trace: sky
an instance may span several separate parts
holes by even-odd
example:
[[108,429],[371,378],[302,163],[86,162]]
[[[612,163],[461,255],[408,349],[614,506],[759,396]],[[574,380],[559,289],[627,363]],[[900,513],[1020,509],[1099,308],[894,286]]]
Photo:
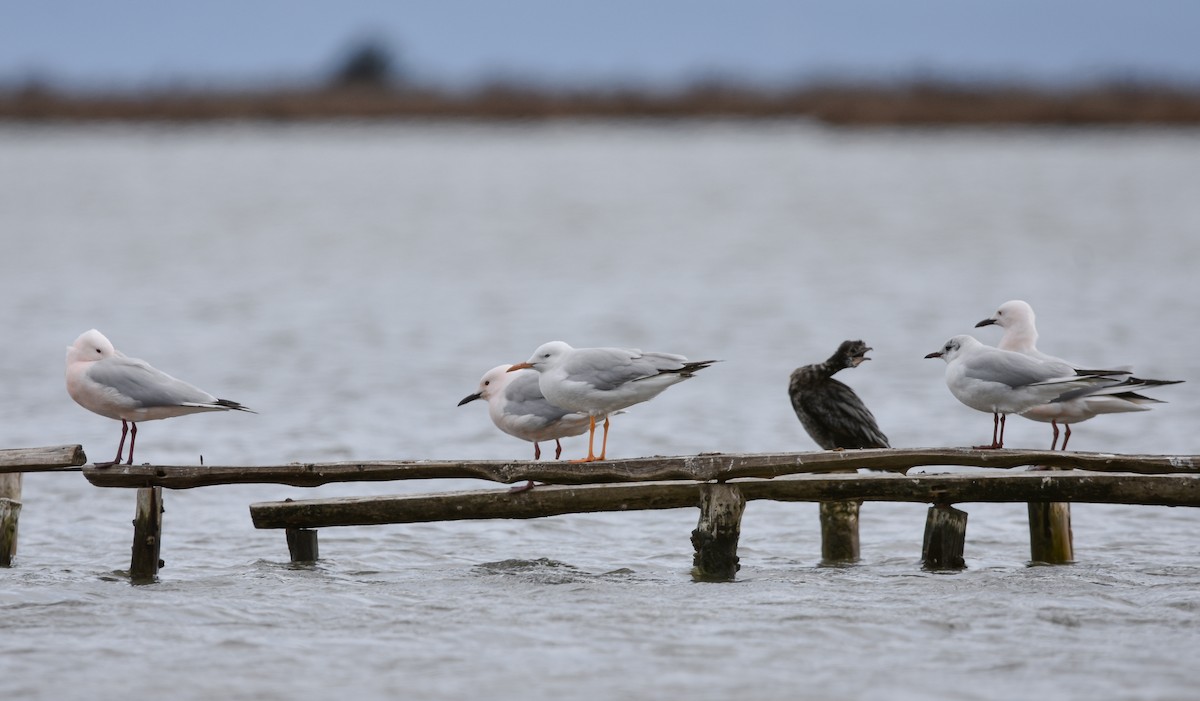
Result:
[[0,0],[0,84],[18,84],[32,78],[67,87],[92,88],[315,81],[324,78],[353,44],[369,37],[389,47],[410,79],[433,84],[465,86],[503,77],[559,84],[602,83],[673,85],[715,75],[767,83],[835,76],[881,79],[921,76],[1055,82],[1121,78],[1143,78],[1200,84],[1200,3],[1195,0],[729,0],[721,3],[708,0],[448,0],[411,2],[379,0],[207,0],[187,3],[139,0]]

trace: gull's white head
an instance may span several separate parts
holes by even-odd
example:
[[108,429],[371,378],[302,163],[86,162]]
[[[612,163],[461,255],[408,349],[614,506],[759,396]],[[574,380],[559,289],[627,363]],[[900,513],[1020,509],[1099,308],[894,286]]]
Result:
[[939,351],[927,354],[924,358],[940,358],[949,363],[961,356],[966,351],[974,347],[981,345],[976,339],[968,335],[958,335],[948,340]]
[[67,350],[66,360],[68,364],[79,362],[92,362],[119,355],[113,345],[102,333],[95,329],[91,329],[81,334]]
[[1031,306],[1023,300],[1011,300],[1001,305],[993,316],[979,322],[975,327],[980,327],[994,324],[1005,329],[1033,329],[1035,324],[1035,315]]
[[509,373],[520,369],[529,368],[542,372],[558,365],[574,349],[567,343],[560,341],[550,341],[538,347],[526,362],[514,365],[509,368]]
[[510,365],[505,364],[495,367],[483,375],[477,388],[477,392],[467,396],[459,402],[458,406],[480,399],[488,401],[502,391],[517,376],[509,374]]

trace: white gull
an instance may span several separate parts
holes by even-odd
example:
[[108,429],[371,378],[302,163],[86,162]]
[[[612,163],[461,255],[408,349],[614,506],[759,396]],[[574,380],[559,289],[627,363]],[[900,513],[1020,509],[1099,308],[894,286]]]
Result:
[[[552,341],[538,347],[528,361],[511,366],[510,372],[528,367],[539,372],[539,389],[549,402],[564,409],[585,413],[589,418],[589,454],[581,463],[605,459],[610,414],[653,398],[669,387],[692,377],[694,373],[711,365],[716,360],[688,361],[683,355],[616,348],[574,348],[562,341]],[[596,419],[604,417],[604,433],[600,456],[594,454],[594,438]]]
[[[1062,423],[1065,430],[1062,449],[1066,450],[1071,433],[1070,425],[1091,419],[1100,414],[1123,413],[1150,410],[1150,405],[1164,401],[1140,394],[1136,390],[1182,382],[1129,377],[1121,383],[1107,387],[1079,391],[1056,402],[1036,406],[1020,415],[1031,420],[1051,423],[1053,432],[1051,451],[1055,449],[1060,434],[1058,424]],[[1001,305],[994,315],[977,323],[976,328],[992,325],[1002,327],[1004,334],[997,346],[1001,349],[1021,353],[1036,359],[1060,363],[1074,369],[1080,369],[1078,365],[1042,352],[1037,348],[1038,332],[1036,328],[1034,311],[1028,303],[1022,300],[1011,300]]]
[[81,334],[66,351],[66,385],[68,393],[78,404],[95,413],[122,422],[122,433],[116,457],[111,463],[95,463],[100,467],[120,464],[126,433],[131,433],[129,456],[126,464],[132,464],[137,431],[136,422],[162,419],[200,412],[235,410],[253,412],[237,402],[221,399],[158,370],[142,360],[128,357],[116,350],[111,342],[99,330],[92,329]]
[[962,403],[976,410],[994,414],[993,443],[979,448],[1003,448],[1005,416],[1011,413],[1021,413],[1041,404],[1054,401],[1070,391],[1087,387],[1109,386],[1117,382],[1106,375],[1075,371],[1064,375],[1059,364],[1037,360],[1025,355],[988,346],[967,334],[952,337],[939,351],[927,354],[925,358],[941,358],[946,362],[945,381],[952,394]]

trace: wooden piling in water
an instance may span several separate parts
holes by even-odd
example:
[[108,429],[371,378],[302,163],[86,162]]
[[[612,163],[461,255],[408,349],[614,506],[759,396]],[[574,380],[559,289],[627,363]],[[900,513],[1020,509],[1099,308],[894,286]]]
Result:
[[701,485],[700,515],[697,527],[692,533],[691,541],[695,551],[692,574],[698,581],[732,581],[740,568],[737,546],[740,535],[740,524],[746,501],[737,486],[721,483]]
[[0,567],[11,567],[17,551],[19,514],[21,509],[22,473],[11,473],[9,474],[0,474]]
[[314,529],[307,529],[289,528],[285,530],[290,559],[293,564],[310,563],[315,562],[319,559],[318,538],[318,531]]
[[159,569],[163,564],[160,558],[161,532],[163,508],[161,487],[145,487],[137,490],[137,507],[134,522],[134,534],[130,572],[130,578],[135,583],[146,583],[154,581]]
[[820,510],[822,565],[838,565],[854,563],[860,559],[859,516],[861,502],[856,500],[821,502],[819,506]]
[[929,570],[953,570],[966,568],[963,556],[965,544],[965,533],[968,514],[947,504],[937,504],[929,508],[927,518],[922,551],[923,568]]
[[1047,564],[1070,564],[1074,562],[1073,551],[1073,537],[1070,514],[1070,504],[1066,502],[1030,502],[1028,506],[1031,555],[1031,562]]

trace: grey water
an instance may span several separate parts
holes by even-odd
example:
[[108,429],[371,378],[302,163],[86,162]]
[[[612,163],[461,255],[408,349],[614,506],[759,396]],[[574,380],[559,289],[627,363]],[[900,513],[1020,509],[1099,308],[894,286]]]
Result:
[[[1193,130],[836,130],[805,123],[715,122],[402,125],[0,126],[0,448],[82,443],[91,460],[112,459],[120,427],[73,404],[64,389],[64,350],[81,331],[98,327],[122,350],[260,414],[206,414],[141,424],[136,459],[157,464],[246,464],[411,458],[530,459],[533,447],[495,430],[480,403],[456,406],[492,365],[522,361],[543,341],[639,347],[725,361],[612,421],[609,456],[813,450],[785,396],[791,369],[826,358],[844,338],[866,339],[874,359],[841,377],[858,391],[896,447],[966,446],[988,441],[992,418],[958,404],[943,385],[943,363],[922,357],[959,332],[995,343],[998,329],[973,327],[1007,299],[1024,298],[1038,311],[1042,350],[1090,365],[1132,365],[1141,376],[1188,381],[1154,393],[1166,402],[1145,413],[1101,417],[1074,427],[1072,450],[1195,455],[1200,383],[1200,132]],[[1187,509],[1076,504],[1073,512],[1077,565],[1030,567],[1024,504],[968,504],[967,570],[946,575],[919,569],[924,505],[867,503],[862,510],[860,565],[821,568],[815,505],[753,502],[745,512],[737,582],[706,585],[689,579],[695,509],[322,530],[318,565],[290,566],[282,533],[252,529],[247,504],[277,499],[498,487],[465,481],[346,484],[309,489],[258,485],[166,492],[162,573],[153,585],[128,583],[133,493],[93,488],[77,473],[26,475],[18,561],[0,574],[0,697],[7,699],[210,698],[627,699],[1192,699],[1200,679],[1192,654],[1200,643],[1200,513]],[[1012,418],[1009,447],[1049,448],[1049,426]],[[584,455],[584,438],[571,438],[564,458]]]

